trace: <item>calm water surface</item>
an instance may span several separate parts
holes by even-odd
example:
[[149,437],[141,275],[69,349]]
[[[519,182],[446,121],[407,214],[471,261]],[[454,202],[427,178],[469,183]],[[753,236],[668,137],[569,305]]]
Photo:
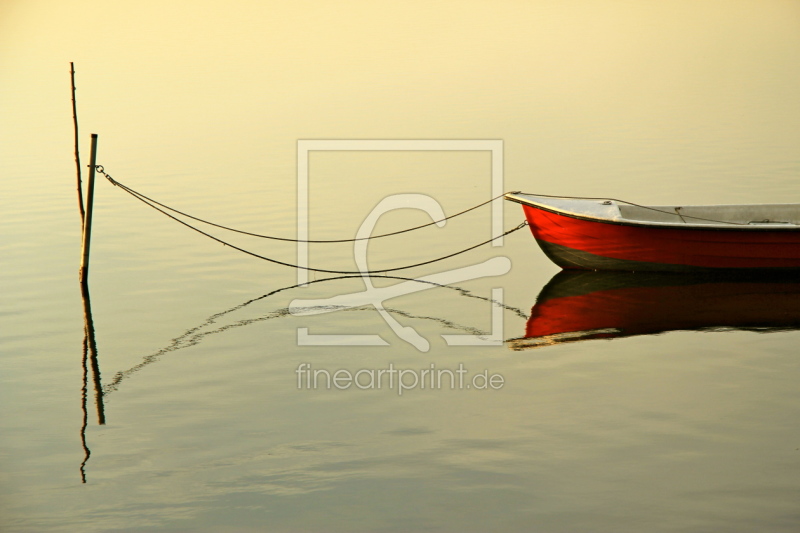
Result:
[[[430,343],[424,352],[397,336],[373,307],[298,317],[287,312],[294,300],[324,299],[365,290],[361,279],[324,280],[296,289],[297,272],[238,253],[167,219],[103,180],[97,182],[90,287],[100,377],[97,391],[91,358],[84,360],[84,309],[77,278],[80,245],[69,98],[69,61],[76,62],[84,165],[88,159],[88,133],[100,134],[98,160],[115,179],[179,209],[248,231],[293,237],[297,230],[297,141],[307,139],[502,139],[504,190],[609,197],[659,204],[797,202],[800,167],[800,6],[792,2],[671,3],[559,2],[357,4],[222,2],[113,4],[6,1],[0,8],[0,161],[2,329],[0,336],[0,530],[7,531],[797,531],[800,527],[800,367],[794,281],[710,289],[682,282],[673,299],[624,302],[651,322],[645,332],[578,341],[570,335],[533,343],[528,319],[543,290],[562,280],[524,230],[505,237],[503,247],[484,247],[442,263],[399,273],[416,278],[507,256],[511,271],[386,300],[390,315]],[[309,229],[314,239],[350,238],[381,199],[398,192],[430,195],[449,215],[491,197],[492,160],[489,152],[317,152],[309,156]],[[503,376],[500,389],[297,389],[300,364],[323,370],[444,369]],[[490,238],[490,209],[484,208],[434,228],[370,243],[369,265],[379,269],[423,261]],[[308,260],[323,269],[355,269],[352,244],[312,245]],[[302,335],[381,335],[385,346],[301,346]],[[296,261],[295,245],[234,236],[230,242],[284,261]],[[490,333],[499,316],[504,342],[495,346],[448,346],[441,335]],[[405,209],[383,215],[376,233],[428,222],[423,211]],[[523,221],[518,205],[503,206],[506,229]],[[618,312],[623,304],[601,295],[600,303]],[[387,288],[401,280],[375,279],[374,285]],[[505,305],[493,314],[492,294]]]

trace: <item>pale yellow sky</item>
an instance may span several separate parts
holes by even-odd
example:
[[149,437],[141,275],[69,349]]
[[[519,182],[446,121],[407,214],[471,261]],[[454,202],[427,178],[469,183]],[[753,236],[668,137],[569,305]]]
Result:
[[[765,145],[794,145],[800,116],[800,57],[800,3],[788,1],[665,2],[573,1],[316,2],[133,2],[4,0],[0,20],[0,110],[3,120],[0,142],[9,152],[6,164],[52,153],[71,135],[66,85],[69,60],[76,62],[82,127],[104,132],[103,146],[137,161],[154,155],[154,135],[180,141],[172,156],[185,161],[214,150],[251,154],[268,144],[305,138],[502,138],[528,146],[561,136],[571,144],[582,138],[601,143],[618,136],[634,140],[664,136],[695,142],[709,137],[722,141],[754,137]],[[292,165],[293,154],[283,148],[274,155],[284,167]]]

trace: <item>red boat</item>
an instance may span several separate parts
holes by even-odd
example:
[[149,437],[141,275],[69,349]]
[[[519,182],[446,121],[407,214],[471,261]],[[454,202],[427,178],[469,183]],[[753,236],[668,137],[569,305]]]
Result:
[[565,270],[558,273],[541,291],[528,319],[524,337],[508,341],[512,349],[519,350],[581,340],[614,338],[656,334],[678,330],[711,331],[746,330],[762,333],[800,329],[800,277],[796,272],[759,274],[731,274],[707,273],[683,274],[652,272],[600,272]]
[[505,199],[521,204],[534,237],[546,255],[561,268],[571,269],[678,272],[727,269],[750,270],[800,269],[800,204],[722,205],[696,206],[643,206],[613,199],[588,199],[509,193]]

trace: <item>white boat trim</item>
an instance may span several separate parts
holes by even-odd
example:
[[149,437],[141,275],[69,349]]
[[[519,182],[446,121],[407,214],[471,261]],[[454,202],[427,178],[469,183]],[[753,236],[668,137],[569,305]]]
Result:
[[504,198],[514,202],[535,207],[567,216],[601,222],[650,227],[755,230],[797,230],[800,226],[800,204],[734,204],[675,206],[643,206],[613,199],[556,197],[543,196],[521,193],[507,193]]

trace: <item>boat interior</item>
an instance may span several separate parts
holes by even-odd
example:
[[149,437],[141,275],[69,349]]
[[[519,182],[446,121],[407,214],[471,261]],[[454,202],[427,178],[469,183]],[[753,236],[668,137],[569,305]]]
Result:
[[613,202],[619,208],[620,218],[635,221],[658,222],[666,223],[707,224],[711,225],[728,224],[762,226],[800,226],[800,204],[727,205],[695,206],[639,206]]

